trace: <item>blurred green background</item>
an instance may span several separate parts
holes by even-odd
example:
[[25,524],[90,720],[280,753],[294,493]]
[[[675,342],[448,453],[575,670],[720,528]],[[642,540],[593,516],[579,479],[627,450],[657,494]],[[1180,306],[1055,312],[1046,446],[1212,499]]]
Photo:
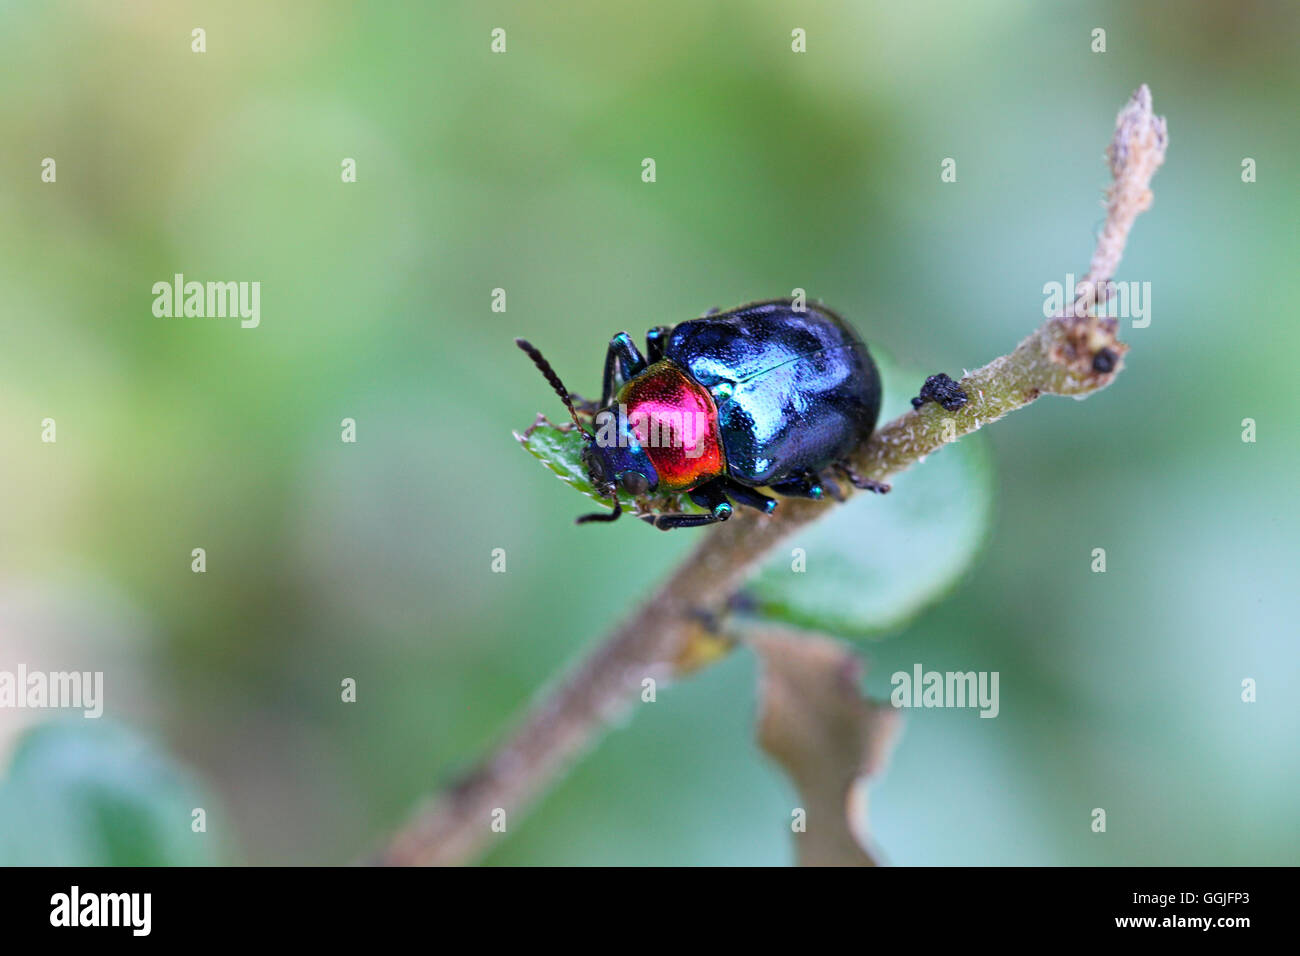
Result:
[[[849,316],[875,348],[910,367],[955,374],[1005,352],[1042,320],[1043,284],[1086,271],[1107,173],[1101,157],[1119,106],[1144,81],[1170,126],[1171,151],[1118,276],[1152,283],[1151,326],[1126,330],[1127,371],[1086,403],[1047,398],[985,432],[996,468],[996,516],[981,557],[947,600],[865,648],[874,694],[901,668],[1001,671],[1000,719],[961,710],[910,711],[889,771],[873,791],[872,828],[887,860],[903,864],[1300,863],[1300,670],[1297,652],[1300,426],[1292,404],[1300,278],[1297,5],[1285,2],[696,4],[8,2],[0,3],[0,495],[0,667],[103,669],[109,717],[158,741],[213,795],[212,856],[236,863],[345,863],[507,731],[527,703],[670,570],[697,535],[571,524],[589,504],[544,472],[510,437],[557,402],[510,341],[527,334],[578,392],[594,392],[608,336],[802,288]],[[791,787],[752,744],[754,659],[743,653],[673,688],[614,731],[488,855],[495,864],[772,864],[788,862]],[[261,281],[262,323],[153,317],[151,286],[178,271],[194,279]],[[49,714],[0,709],[0,767],[25,727]],[[508,53],[489,53],[492,28],[507,29]],[[341,678],[357,679],[357,703],[339,703]],[[357,419],[358,444],[339,441],[342,418]],[[506,548],[508,573],[489,572],[491,549]],[[1090,573],[1092,548],[1107,549],[1108,573]],[[190,572],[193,547],[207,548],[207,574]],[[1109,812],[1105,836],[1088,829],[1096,806]],[[40,443],[43,418],[57,419],[57,444]],[[808,53],[790,52],[792,28],[807,30]],[[358,182],[340,182],[342,158],[356,158]],[[943,158],[957,159],[957,183],[939,181]],[[207,30],[207,53],[190,52],[192,28]],[[1258,681],[1258,703],[1239,701],[1245,677]],[[1107,52],[1090,52],[1092,28],[1107,29]],[[1241,182],[1242,158],[1258,161],[1258,182]],[[39,180],[45,156],[57,159],[57,183]],[[642,158],[657,160],[657,183],[641,182]],[[1244,417],[1258,421],[1258,442],[1241,442]],[[508,312],[489,309],[495,287],[507,290]]]

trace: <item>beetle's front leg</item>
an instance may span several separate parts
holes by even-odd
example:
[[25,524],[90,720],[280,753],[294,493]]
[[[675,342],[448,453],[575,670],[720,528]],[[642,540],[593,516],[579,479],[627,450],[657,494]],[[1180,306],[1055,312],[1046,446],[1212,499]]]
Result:
[[634,344],[627,332],[619,332],[611,341],[607,352],[603,377],[601,407],[607,407],[614,394],[616,374],[624,382],[638,374],[647,367],[646,361]]
[[582,524],[596,522],[612,522],[618,520],[622,514],[622,508],[617,496],[615,496],[613,508],[611,512],[600,512],[584,515],[575,519],[575,524]]
[[646,334],[646,357],[649,363],[654,363],[663,360],[668,338],[672,330],[671,326],[661,325],[650,328]]

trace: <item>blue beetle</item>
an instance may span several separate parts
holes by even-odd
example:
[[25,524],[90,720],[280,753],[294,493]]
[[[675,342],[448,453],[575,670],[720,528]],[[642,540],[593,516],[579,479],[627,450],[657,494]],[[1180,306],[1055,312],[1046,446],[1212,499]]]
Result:
[[650,493],[686,493],[707,513],[643,516],[647,521],[664,530],[710,524],[730,518],[734,502],[770,514],[778,502],[756,489],[805,498],[842,497],[838,486],[827,470],[833,467],[857,487],[887,492],[888,486],[857,476],[849,466],[848,455],[871,435],[882,403],[879,373],[864,342],[836,313],[819,305],[796,308],[788,298],[754,303],[648,332],[644,357],[625,331],[613,337],[607,350],[600,403],[593,406],[595,435],[579,421],[572,396],[540,352],[523,339],[516,339],[559,395],[588,442],[582,457],[593,486],[602,496],[613,498],[613,511],[580,517],[577,522],[616,520],[622,514],[616,493],[619,486],[635,497]]

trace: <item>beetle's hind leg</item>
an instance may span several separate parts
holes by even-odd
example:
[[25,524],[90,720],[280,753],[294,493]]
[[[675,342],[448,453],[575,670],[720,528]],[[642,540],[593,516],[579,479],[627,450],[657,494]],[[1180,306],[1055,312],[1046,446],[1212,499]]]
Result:
[[866,478],[858,474],[847,460],[834,463],[833,467],[837,469],[857,488],[861,490],[868,490],[880,494],[888,493],[891,487],[889,484]]
[[823,473],[819,475],[820,482],[827,496],[838,503],[842,503],[847,500],[847,496],[842,489],[838,481],[833,477],[831,473]]
[[688,493],[694,503],[707,510],[708,514],[681,514],[652,516],[644,515],[642,519],[662,530],[687,527],[695,527],[727,520],[731,517],[734,509],[727,496],[726,487],[721,479],[715,479]]

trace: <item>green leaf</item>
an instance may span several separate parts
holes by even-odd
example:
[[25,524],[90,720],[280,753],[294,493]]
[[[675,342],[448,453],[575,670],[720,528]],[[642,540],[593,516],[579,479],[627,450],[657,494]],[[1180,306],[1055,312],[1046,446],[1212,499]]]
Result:
[[[946,447],[891,480],[892,490],[887,495],[858,494],[817,522],[797,532],[763,566],[749,590],[759,616],[843,637],[864,637],[895,628],[947,592],[970,566],[985,538],[992,517],[993,473],[984,437],[974,433]],[[899,369],[878,355],[885,395],[882,423],[904,413],[927,375]],[[793,571],[793,548],[804,549],[805,571]]]
[[[535,423],[523,432],[514,434],[525,449],[565,482],[607,508],[612,507],[610,499],[600,497],[590,483],[581,459],[586,440],[571,424],[555,425],[540,414]],[[637,514],[683,513],[697,513],[703,511],[684,495],[651,495],[635,499],[620,487],[617,492],[621,505]],[[580,414],[586,427],[590,427],[590,418]]]
[[[166,754],[127,728],[102,720],[78,719],[41,724],[23,734],[5,779],[0,784],[0,865],[127,866],[211,865],[219,862],[212,830],[214,808],[187,772],[176,766]],[[192,810],[204,808],[208,832],[192,832]]]

